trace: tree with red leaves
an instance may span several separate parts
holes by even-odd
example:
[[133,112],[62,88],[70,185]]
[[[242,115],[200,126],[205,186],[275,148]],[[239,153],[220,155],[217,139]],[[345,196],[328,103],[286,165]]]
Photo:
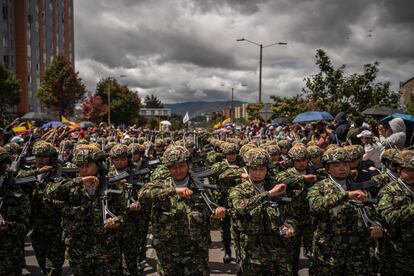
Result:
[[104,104],[102,98],[99,96],[91,96],[87,101],[83,103],[82,108],[81,114],[80,116],[82,120],[92,121],[93,122],[97,122],[101,121],[103,116],[107,114],[108,110],[108,105]]

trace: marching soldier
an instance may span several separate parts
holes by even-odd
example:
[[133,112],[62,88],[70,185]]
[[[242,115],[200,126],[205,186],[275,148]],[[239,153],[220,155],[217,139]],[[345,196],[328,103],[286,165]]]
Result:
[[208,254],[210,243],[210,216],[220,219],[224,217],[225,213],[225,209],[221,207],[216,208],[213,215],[209,209],[201,194],[191,189],[193,180],[189,175],[189,166],[188,162],[189,154],[187,150],[180,146],[170,146],[165,152],[163,156],[163,163],[169,170],[171,177],[146,184],[140,192],[139,198],[141,203],[152,205],[151,222],[153,238],[153,246],[156,251],[158,259],[158,267],[157,271],[161,275],[209,275],[208,264]]

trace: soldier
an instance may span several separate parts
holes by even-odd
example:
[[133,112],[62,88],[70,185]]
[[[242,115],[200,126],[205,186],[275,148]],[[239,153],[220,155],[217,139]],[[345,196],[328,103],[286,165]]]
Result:
[[281,167],[281,170],[285,170],[290,167],[291,167],[292,164],[290,158],[289,160],[288,151],[289,151],[291,146],[288,140],[280,140],[279,142],[278,140],[278,145],[281,151],[281,159],[282,159],[280,163]]
[[311,214],[317,219],[317,226],[313,239],[313,246],[312,265],[310,271],[311,275],[372,275],[372,258],[370,258],[370,251],[375,238],[382,237],[383,231],[379,223],[373,220],[374,218],[371,214],[374,210],[362,204],[366,199],[366,193],[361,190],[350,191],[348,178],[350,173],[349,158],[346,150],[342,148],[337,148],[325,152],[323,159],[324,164],[329,174],[329,178],[318,182],[309,189],[308,197]]
[[292,198],[292,202],[291,206],[298,220],[295,237],[292,240],[292,269],[293,275],[297,275],[299,266],[300,248],[303,240],[305,256],[311,259],[312,243],[313,231],[312,224],[312,220],[309,213],[309,206],[306,198],[308,190],[316,181],[316,176],[312,174],[307,174],[308,160],[308,153],[306,147],[302,145],[295,145],[289,150],[288,155],[293,165],[294,166],[280,173],[276,176],[277,180],[283,183],[289,182],[287,189],[287,195]]
[[[66,209],[65,210],[64,224],[67,229],[65,238],[70,266],[74,275],[121,275],[121,253],[119,243],[119,233],[118,231],[123,220],[122,216],[125,209],[124,202],[119,195],[113,195],[104,193],[107,187],[104,187],[105,182],[106,172],[103,168],[103,154],[98,147],[91,145],[78,145],[74,153],[73,161],[79,168],[80,177],[63,181],[60,185],[49,187],[46,196],[52,200],[60,200],[65,202]],[[113,213],[118,215],[117,219],[113,217],[108,218],[104,217],[103,209],[106,204]]]
[[212,165],[223,160],[224,156],[223,155],[220,151],[221,151],[221,144],[225,142],[224,141],[216,140],[212,140],[212,142],[211,142],[214,147],[214,149],[208,152],[207,155],[206,160],[208,164],[209,165],[211,166]]
[[309,159],[310,163],[309,161],[307,172],[311,174],[316,175],[318,179],[317,180],[319,181],[323,179],[327,178],[327,173],[323,165],[322,160],[323,151],[322,150],[319,146],[313,145],[307,146],[307,150]]
[[289,247],[286,239],[292,237],[294,233],[295,220],[289,206],[278,204],[278,197],[286,192],[286,184],[280,184],[274,185],[275,181],[266,177],[271,158],[265,150],[259,148],[255,148],[248,151],[244,158],[247,167],[248,177],[235,187],[231,188],[229,198],[233,219],[237,220],[238,230],[240,233],[240,254],[239,258],[242,275],[291,275],[291,255],[289,251]]
[[[143,219],[149,217],[142,214],[141,209],[137,201],[137,196],[140,186],[133,183],[126,183],[126,180],[122,180],[117,183],[119,188],[123,190],[124,198],[124,205],[126,209],[126,213],[124,218],[124,222],[121,229],[120,245],[123,258],[125,264],[124,275],[137,275],[143,272],[143,269],[140,262],[138,262],[140,256],[139,255],[142,251],[141,245],[146,249],[146,243],[143,243],[143,238],[146,242],[146,230],[143,226],[148,224]],[[128,157],[128,147],[123,144],[118,144],[112,148],[109,155],[113,164],[108,175],[111,176],[115,176],[121,172],[126,171],[131,174],[133,173],[129,158]],[[131,178],[134,182],[134,177]]]
[[279,161],[281,152],[279,146],[278,146],[274,144],[269,144],[263,147],[264,148],[265,148],[269,154],[271,158],[271,164],[269,167],[269,172],[271,176],[275,177],[282,169],[281,170],[280,159]]
[[29,195],[16,185],[13,185],[12,181],[13,181],[11,173],[6,172],[7,168],[11,161],[10,154],[2,147],[0,147],[0,205],[0,275],[9,276],[15,276],[22,275],[22,269],[25,265],[24,252],[24,242],[26,234],[29,230],[30,218],[30,200]]
[[[193,180],[189,175],[189,166],[188,162],[189,154],[185,148],[180,146],[170,146],[165,152],[163,156],[163,164],[169,169],[171,176],[163,180],[147,183],[140,192],[139,199],[142,204],[148,204],[152,205],[151,220],[153,239],[153,246],[156,251],[158,259],[158,265],[157,270],[160,275],[209,275],[208,268],[208,254],[210,243],[210,212],[208,207],[200,194],[191,189]],[[215,209],[215,217],[219,219],[223,218],[225,214],[225,208],[219,207]]]
[[[237,161],[238,153],[238,146],[235,144],[226,142],[221,145],[221,150],[225,157],[225,161],[214,164],[211,168],[215,174],[215,178],[214,182],[218,184],[219,189],[216,194],[216,199],[218,204],[226,208],[229,208],[228,203],[229,189],[235,186],[239,181],[240,175],[240,171],[239,166]],[[231,231],[230,216],[228,213],[225,218],[221,220],[220,227],[222,241],[225,253],[223,260],[224,263],[231,263]]]
[[384,241],[384,266],[381,275],[411,275],[414,270],[414,246],[413,244],[414,230],[412,226],[414,221],[414,150],[404,150],[397,155],[398,164],[397,171],[400,177],[388,184],[381,189],[378,196],[378,210],[382,218],[389,230],[389,238]]
[[64,258],[65,247],[62,236],[62,212],[63,202],[50,200],[46,200],[44,197],[48,186],[54,186],[58,185],[55,181],[55,176],[58,150],[50,143],[40,140],[34,144],[32,152],[36,159],[36,169],[33,169],[19,172],[17,177],[37,176],[37,180],[33,189],[31,207],[31,224],[32,232],[30,236],[37,261],[43,272],[48,275],[61,275]]

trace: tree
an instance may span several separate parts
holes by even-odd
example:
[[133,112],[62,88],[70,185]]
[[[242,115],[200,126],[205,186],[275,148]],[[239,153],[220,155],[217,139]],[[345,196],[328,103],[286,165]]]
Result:
[[145,102],[145,108],[162,108],[163,106],[162,102],[154,95],[150,94],[152,95],[146,95],[144,102]]
[[[128,86],[119,84],[117,80],[113,78],[107,78],[101,80],[97,85],[95,95],[101,97],[104,104],[106,104],[110,107],[111,115],[111,123],[116,125],[119,124],[125,124],[130,125],[139,121],[139,115],[140,99],[137,93],[133,91],[129,90]],[[110,104],[108,105],[108,91],[110,91]]]
[[80,116],[82,120],[93,121],[91,122],[96,122],[96,123],[102,120],[103,116],[107,114],[108,112],[108,107],[105,103],[104,105],[102,98],[98,96],[91,96],[87,101],[83,103],[82,108],[81,114]]
[[316,64],[319,68],[320,72],[304,79],[305,85],[302,91],[303,98],[308,101],[310,108],[313,110],[327,111],[333,114],[337,114],[341,111],[355,115],[358,114],[368,107],[385,106],[398,108],[400,93],[390,91],[390,82],[375,82],[377,76],[379,63],[367,64],[363,66],[363,72],[360,74],[357,73],[346,76],[344,71],[347,65],[342,65],[338,68],[334,68],[330,59],[322,49],[318,49],[316,55]]
[[253,119],[257,119],[261,120],[260,116],[258,112],[264,107],[264,104],[262,103],[251,103],[253,104],[248,104],[247,109],[248,117],[250,120]]
[[3,114],[6,110],[11,108],[18,104],[20,100],[20,83],[15,77],[12,72],[9,71],[4,65],[0,64],[0,100],[1,98],[0,105],[0,114]]
[[272,105],[272,109],[274,113],[273,117],[272,118],[282,117],[286,117],[290,119],[294,119],[295,116],[299,114],[304,112],[309,109],[308,104],[308,102],[298,95],[298,96],[287,98],[289,97],[283,97],[273,96],[269,97],[274,101]]
[[82,82],[81,78],[78,77],[78,72],[75,72],[70,62],[68,62],[64,56],[56,56],[45,72],[44,80],[41,83],[37,90],[37,95],[41,102],[48,108],[60,115],[73,114],[74,109],[76,104],[83,98],[86,91],[85,85]]

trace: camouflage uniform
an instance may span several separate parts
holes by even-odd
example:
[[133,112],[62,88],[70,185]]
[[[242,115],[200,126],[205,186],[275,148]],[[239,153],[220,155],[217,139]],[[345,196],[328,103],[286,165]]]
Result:
[[[3,230],[1,225],[0,228],[0,276],[10,276],[21,275],[21,271],[25,264],[24,248],[25,236],[29,229],[30,219],[29,221],[30,211],[30,196],[17,186],[16,185],[8,186],[9,177],[12,176],[1,174],[1,181],[6,181],[0,184],[0,214],[4,220],[7,228]],[[4,148],[0,147],[0,163],[7,162],[8,164],[9,155]]]
[[[242,275],[291,275],[291,258],[289,242],[279,235],[279,228],[277,210],[287,223],[294,227],[293,213],[288,205],[284,205],[276,207],[270,205],[267,191],[271,188],[274,182],[266,178],[262,183],[253,184],[248,178],[236,186],[231,188],[229,199],[232,212],[232,219],[237,223],[238,231],[240,231],[240,254],[239,259]],[[270,162],[270,156],[262,149],[256,148],[248,151],[245,155],[244,159],[248,167],[253,166],[267,166]]]
[[[384,241],[384,266],[381,275],[411,275],[414,270],[414,244],[413,240],[414,234],[414,229],[412,226],[414,222],[414,213],[413,184],[409,184],[399,179],[399,182],[393,181],[382,188],[379,193],[378,198],[378,210],[389,232],[389,238]],[[414,150],[403,150],[397,157],[402,168],[414,169]]]
[[[311,214],[317,218],[317,227],[313,239],[313,249],[312,266],[310,270],[310,275],[371,275],[372,271],[372,258],[370,258],[371,249],[374,240],[369,237],[369,233],[364,224],[357,205],[351,202],[348,198],[348,193],[341,191],[338,185],[342,187],[348,184],[346,179],[341,183],[334,182],[330,177],[317,183],[310,188],[308,194],[309,205]],[[325,152],[324,157],[325,164],[336,162],[349,162],[349,157],[346,151],[342,147]],[[372,208],[364,207],[371,216]]]
[[[275,160],[277,161],[272,161],[269,167],[269,174],[273,177],[274,177],[282,170],[280,165],[279,160]],[[276,155],[280,157],[280,149],[278,145],[272,144],[268,144],[262,147],[270,154],[268,155]]]
[[[124,275],[139,275],[139,262],[137,261],[143,258],[139,255],[144,255],[143,259],[145,259],[146,245],[146,238],[148,226],[148,221],[149,215],[145,213],[146,208],[141,208],[137,211],[133,211],[127,208],[128,197],[129,191],[126,185],[121,182],[117,182],[117,188],[123,190],[123,204],[126,209],[124,220],[120,233],[120,245],[123,258],[126,268],[124,271]],[[109,158],[128,157],[128,147],[122,144],[118,144],[111,149]],[[137,185],[131,187],[131,194],[133,199],[137,200],[138,189]],[[114,166],[112,166],[107,176],[114,176],[121,172],[117,170]],[[130,170],[127,166],[124,170]]]
[[[170,176],[167,179],[151,182],[145,185],[141,191],[139,197],[140,203],[152,206],[151,218],[151,222],[153,238],[153,246],[157,252],[158,262],[158,273],[161,275],[208,275],[208,253],[210,242],[210,213],[202,198],[198,193],[194,193],[190,198],[181,198],[176,195],[174,182]],[[189,153],[185,148],[178,146],[172,146],[167,149],[163,156],[163,164],[168,167],[173,164],[188,161]]]
[[[55,181],[53,171],[42,174],[38,174],[37,169],[34,170],[20,171],[17,177],[26,177],[36,175],[37,179],[32,193],[31,208],[31,225],[32,231],[30,237],[37,261],[43,272],[48,275],[61,275],[64,259],[65,247],[62,236],[62,203],[55,202],[44,198],[46,190],[49,186],[53,187],[58,185]],[[50,157],[50,165],[54,165],[57,159],[57,149],[50,143],[43,141],[39,141],[34,144],[32,154],[36,156],[44,156],[46,155]]]
[[[60,185],[49,187],[46,195],[49,199],[60,200],[64,201],[66,206],[64,215],[65,241],[67,248],[68,259],[74,275],[121,275],[121,253],[119,243],[119,229],[105,229],[103,223],[103,214],[101,198],[101,182],[97,190],[92,190],[83,185],[82,178],[78,177],[73,179],[63,181]],[[94,161],[98,162],[98,158],[101,158],[101,151],[97,147],[90,145],[83,145],[76,148],[74,155],[74,163],[78,166]],[[108,194],[108,204],[111,210],[114,214],[118,215],[121,223],[125,207],[119,195],[112,196]]]
[[[241,170],[237,165],[230,167],[227,161],[221,161],[223,162],[216,163],[210,168],[215,174],[214,181],[219,187],[218,191],[216,191],[215,196],[216,200],[219,205],[229,209],[228,199],[229,193],[229,189],[234,186],[240,182],[240,178]],[[221,220],[220,227],[221,237],[225,252],[223,260],[226,264],[231,261],[231,222],[230,215],[228,214]],[[221,146],[222,152],[224,155],[238,152],[238,146],[233,143],[223,143]]]

